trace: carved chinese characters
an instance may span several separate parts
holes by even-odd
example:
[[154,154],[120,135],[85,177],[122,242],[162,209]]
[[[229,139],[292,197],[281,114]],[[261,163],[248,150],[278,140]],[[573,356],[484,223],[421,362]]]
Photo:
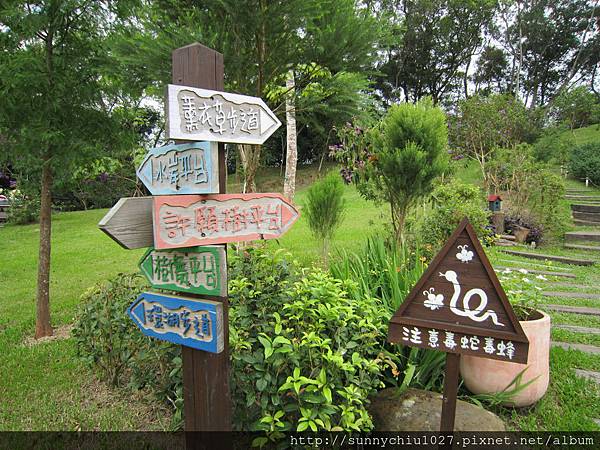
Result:
[[218,302],[180,297],[171,297],[153,293],[145,292],[128,308],[128,314],[145,335],[213,353],[220,353],[224,348],[223,335],[223,321],[222,304]]
[[183,86],[169,85],[168,90],[167,132],[170,139],[204,140],[208,141],[253,144],[262,144],[281,124],[277,118],[260,98]]
[[279,194],[229,194],[214,196],[167,196],[155,197],[153,211],[155,247],[159,249],[186,247],[197,245],[277,238],[282,235],[298,217],[298,211]]
[[465,219],[430,265],[428,269],[390,321],[389,340],[407,345],[441,350],[446,352],[470,354],[476,356],[522,363],[527,361],[528,341],[471,226]]
[[186,194],[206,194],[218,191],[218,147],[216,143],[200,142],[151,148],[137,172],[137,176],[153,195]]
[[191,293],[219,296],[225,295],[227,284],[226,257],[224,246],[206,246],[204,247],[193,247],[180,250],[160,251],[153,249],[148,250],[140,262],[140,268],[153,287]]

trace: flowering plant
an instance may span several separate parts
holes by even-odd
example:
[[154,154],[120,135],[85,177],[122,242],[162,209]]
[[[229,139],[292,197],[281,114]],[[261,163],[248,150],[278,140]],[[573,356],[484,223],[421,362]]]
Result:
[[533,311],[537,310],[539,305],[542,300],[542,288],[538,285],[540,281],[547,281],[547,278],[542,275],[535,276],[525,269],[512,269],[506,268],[498,274],[502,286],[506,293],[516,315],[518,320],[523,321],[529,319]]

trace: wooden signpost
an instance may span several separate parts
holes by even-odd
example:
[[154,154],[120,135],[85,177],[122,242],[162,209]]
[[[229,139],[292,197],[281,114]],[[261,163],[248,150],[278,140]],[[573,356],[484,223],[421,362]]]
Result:
[[[231,431],[231,404],[229,388],[229,351],[226,243],[280,237],[298,217],[298,211],[279,194],[226,194],[226,166],[224,145],[215,142],[261,144],[282,124],[261,99],[223,92],[223,55],[198,43],[174,50],[172,56],[173,84],[168,87],[168,136],[172,139],[183,139],[172,145],[151,149],[136,173],[154,197],[122,198],[99,223],[99,228],[126,249],[150,247],[140,262],[140,268],[154,288],[185,292],[184,297],[145,292],[128,309],[129,316],[146,335],[182,345],[185,431]],[[188,448],[229,448],[224,436],[215,436],[216,442],[195,439],[193,435],[185,435]]]
[[297,210],[279,194],[249,194],[166,196],[154,197],[153,217],[154,221],[154,246],[159,249],[175,248],[209,244],[247,241],[259,239],[269,239],[278,238],[289,229],[299,216]]
[[201,142],[175,145],[170,145],[151,149],[137,171],[137,175],[152,195],[191,194],[202,194],[218,192],[218,147],[217,143]]
[[177,85],[169,85],[167,99],[167,132],[169,139],[178,139],[197,140],[246,144],[263,144],[282,123],[260,98],[217,91]]
[[128,314],[145,335],[204,351],[214,353],[221,353],[224,347],[223,334],[223,307],[221,302],[207,300],[201,301],[195,298],[175,297],[167,296],[149,292],[144,292],[128,309]]
[[441,425],[441,431],[448,432],[454,429],[456,398],[458,383],[460,353],[517,363],[526,363],[529,343],[518,321],[494,271],[471,225],[465,217],[390,321],[388,333],[388,341],[405,345],[447,352]]
[[165,289],[188,293],[218,296],[226,296],[227,288],[227,270],[225,250],[223,246],[205,246],[203,247],[193,247],[177,250],[160,251],[150,248],[144,255],[139,264],[140,269],[154,288]]

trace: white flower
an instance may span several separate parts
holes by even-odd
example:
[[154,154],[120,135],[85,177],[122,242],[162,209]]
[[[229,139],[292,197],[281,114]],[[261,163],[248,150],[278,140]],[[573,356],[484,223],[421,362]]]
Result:
[[519,269],[519,273],[520,272],[523,274],[528,274],[529,272],[525,269]]
[[502,272],[504,274],[509,274],[513,272],[509,269],[509,268],[505,268]]
[[522,281],[528,283],[532,282],[527,278],[523,278]]
[[541,291],[543,289],[537,286],[534,286],[536,290],[537,289],[539,291]]
[[542,275],[537,275],[536,278],[543,281],[547,281],[548,279]]

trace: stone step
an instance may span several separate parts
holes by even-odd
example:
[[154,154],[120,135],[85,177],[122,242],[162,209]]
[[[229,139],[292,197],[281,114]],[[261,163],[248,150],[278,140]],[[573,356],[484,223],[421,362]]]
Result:
[[557,329],[574,332],[574,333],[591,334],[596,335],[600,334],[600,329],[596,328],[591,328],[572,325],[562,324],[558,324],[556,325],[552,325],[552,328]]
[[596,195],[582,194],[565,194],[565,198],[569,200],[590,201],[600,201],[600,196]]
[[596,205],[590,204],[571,204],[571,210],[574,211],[586,213],[600,213],[600,204]]
[[577,376],[588,379],[594,382],[599,385],[600,385],[600,372],[598,372],[587,370],[579,369],[575,369],[575,372]]
[[551,281],[553,282],[549,282],[549,287],[554,288],[560,287],[563,288],[563,287],[575,289],[589,289],[593,287],[593,286],[563,282],[555,282]]
[[589,299],[600,300],[600,294],[589,293],[573,292],[560,292],[546,291],[541,294],[547,297],[571,298],[574,299],[576,298],[581,299]]
[[600,347],[595,346],[586,344],[572,343],[553,341],[551,342],[552,347],[560,347],[567,350],[578,350],[590,354],[600,354]]
[[[564,248],[575,249],[591,251],[600,251],[600,246],[587,245],[571,244],[566,244],[565,243]],[[594,264],[594,262],[591,263]]]
[[572,306],[551,304],[547,304],[542,306],[542,308],[555,312],[570,313],[585,315],[600,316],[600,309],[596,308],[584,307]]
[[584,220],[590,222],[596,223],[600,223],[600,213],[586,212],[577,211],[573,211],[572,214],[574,219],[580,220]]
[[505,239],[498,239],[495,243],[496,246],[505,247],[513,247],[517,245],[514,241],[510,241]]
[[595,261],[589,260],[580,259],[569,257],[549,255],[542,254],[538,253],[534,253],[524,252],[513,250],[501,250],[505,253],[516,256],[520,256],[525,258],[541,260],[546,260],[576,265],[585,266],[589,266],[594,265]]
[[599,227],[600,225],[600,223],[598,222],[584,220],[578,219],[573,219],[574,224],[577,226],[588,226]]
[[[549,266],[548,264],[536,263],[532,261],[526,260],[525,261],[506,259],[498,259],[498,261],[503,262],[505,262],[517,264],[524,264],[528,266],[533,266],[548,270],[557,268],[555,267]],[[567,267],[561,267],[560,270],[563,271],[569,272],[574,270],[573,268]]]
[[[576,275],[568,273],[560,272],[543,271],[525,268],[528,273],[545,275],[548,276],[555,276],[560,277],[571,278],[575,279]],[[509,268],[501,266],[495,266],[494,269],[500,271],[507,269],[517,271],[521,269],[512,267]]]
[[600,242],[600,231],[573,231],[565,233],[565,241],[595,241]]
[[501,237],[499,238],[511,241],[516,241],[516,237],[512,235],[509,235],[503,234],[499,236]]

